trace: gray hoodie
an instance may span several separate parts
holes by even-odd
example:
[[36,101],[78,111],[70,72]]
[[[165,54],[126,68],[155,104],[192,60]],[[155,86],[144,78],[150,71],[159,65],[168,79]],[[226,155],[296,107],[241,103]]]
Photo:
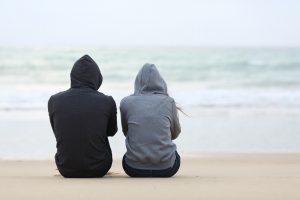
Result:
[[140,169],[165,169],[174,165],[176,146],[172,141],[178,136],[181,131],[181,129],[178,118],[178,115],[174,99],[168,96],[166,83],[160,75],[155,65],[146,63],[142,68],[137,75],[135,82],[135,89],[134,94],[124,98],[121,102],[120,106],[122,126],[123,133],[126,137],[126,146],[127,150],[126,154],[126,161],[129,166]]

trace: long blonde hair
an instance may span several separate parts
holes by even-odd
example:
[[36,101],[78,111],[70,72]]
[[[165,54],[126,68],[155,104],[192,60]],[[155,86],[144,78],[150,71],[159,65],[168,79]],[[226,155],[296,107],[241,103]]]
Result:
[[178,106],[178,105],[175,100],[176,108],[176,109],[186,116],[190,117],[189,116],[189,115],[183,111],[182,107]]
[[[174,100],[175,101],[176,109],[186,116],[190,117],[189,116],[188,114],[184,112],[182,107],[178,105],[178,103]],[[165,91],[166,89],[165,93],[169,98],[170,96],[168,92],[168,88],[166,83],[164,80],[165,87]]]

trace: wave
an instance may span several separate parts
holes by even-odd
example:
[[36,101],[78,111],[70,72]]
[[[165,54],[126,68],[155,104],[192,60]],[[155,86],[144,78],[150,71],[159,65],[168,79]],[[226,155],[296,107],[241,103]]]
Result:
[[[232,107],[236,108],[243,107],[300,107],[300,90],[269,89],[271,90],[260,89],[262,88],[243,90],[245,89],[196,89],[188,88],[182,89],[182,88],[171,95],[177,103],[185,107]],[[11,89],[7,91],[0,93],[0,110],[5,111],[20,110],[24,111],[39,110],[46,110],[49,97],[54,94],[53,90],[31,90],[29,89],[25,90]],[[121,99],[126,95],[126,91],[121,90],[116,92],[112,95],[115,99],[118,105]]]

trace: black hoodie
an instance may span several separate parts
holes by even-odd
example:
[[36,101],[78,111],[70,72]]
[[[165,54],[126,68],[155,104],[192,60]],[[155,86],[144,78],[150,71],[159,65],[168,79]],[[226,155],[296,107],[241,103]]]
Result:
[[57,152],[55,156],[56,164],[61,174],[65,176],[71,175],[75,177],[77,172],[93,173],[99,171],[107,163],[112,161],[112,155],[107,136],[113,136],[117,131],[116,105],[114,100],[111,96],[107,96],[97,91],[102,83],[102,77],[99,68],[92,58],[87,55],[85,55],[76,62],[73,67],[71,73],[71,89],[51,96],[48,103],[48,109],[51,125],[57,141]]

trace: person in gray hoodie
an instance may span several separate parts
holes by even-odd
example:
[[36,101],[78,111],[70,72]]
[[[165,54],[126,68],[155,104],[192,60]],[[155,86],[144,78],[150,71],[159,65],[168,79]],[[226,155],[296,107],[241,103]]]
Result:
[[127,151],[123,158],[123,169],[130,177],[170,177],[177,173],[180,166],[180,157],[176,150],[176,146],[172,140],[176,139],[181,131],[176,104],[173,98],[168,95],[166,83],[162,77],[154,64],[146,63],[138,73],[135,81],[134,94],[126,97],[120,103],[122,130],[126,138],[126,145]]

